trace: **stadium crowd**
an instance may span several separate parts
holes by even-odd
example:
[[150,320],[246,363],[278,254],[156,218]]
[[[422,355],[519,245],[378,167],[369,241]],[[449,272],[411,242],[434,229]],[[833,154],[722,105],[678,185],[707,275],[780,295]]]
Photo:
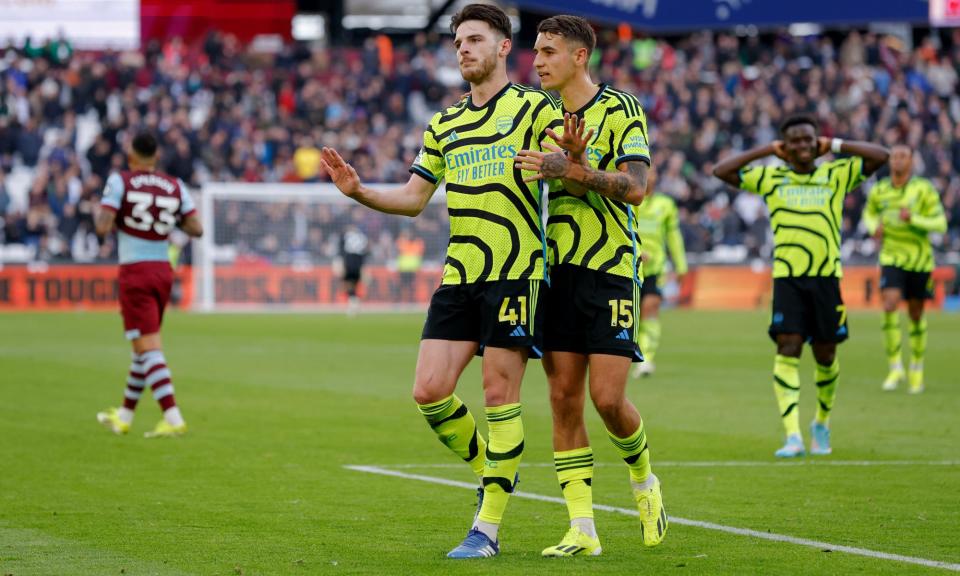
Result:
[[[162,168],[194,187],[210,182],[322,182],[318,147],[335,146],[368,182],[403,182],[421,143],[421,132],[434,111],[455,101],[464,91],[452,45],[448,37],[417,35],[412,42],[396,45],[386,37],[369,38],[362,46],[327,48],[288,43],[278,54],[259,53],[230,36],[213,33],[194,47],[175,38],[134,52],[76,52],[63,40],[40,47],[8,46],[0,51],[0,218],[0,261],[18,249],[30,259],[85,262],[112,258],[115,247],[94,237],[91,216],[108,172],[124,165],[123,147],[137,128],[152,128],[163,140]],[[778,122],[788,113],[815,112],[825,135],[911,145],[915,150],[917,172],[933,180],[947,209],[950,230],[935,242],[939,252],[960,252],[960,30],[953,30],[949,50],[930,37],[911,47],[895,37],[853,31],[838,45],[830,35],[797,37],[786,34],[747,36],[706,32],[666,39],[628,38],[606,29],[594,55],[597,78],[639,96],[647,112],[660,188],[678,201],[687,249],[696,261],[738,261],[770,255],[771,239],[765,208],[759,197],[731,190],[710,174],[718,157],[776,138]],[[430,209],[425,217],[410,221],[344,205],[250,204],[218,203],[218,243],[231,243],[237,230],[257,242],[239,242],[240,257],[293,261],[299,253],[317,262],[333,258],[344,223],[354,221],[370,235],[372,262],[390,261],[401,225],[428,239],[426,260],[443,260],[446,215],[442,209]],[[843,229],[845,257],[871,262],[877,248],[858,225],[867,185],[848,197]],[[514,80],[537,86],[529,47],[517,46],[511,59]]]

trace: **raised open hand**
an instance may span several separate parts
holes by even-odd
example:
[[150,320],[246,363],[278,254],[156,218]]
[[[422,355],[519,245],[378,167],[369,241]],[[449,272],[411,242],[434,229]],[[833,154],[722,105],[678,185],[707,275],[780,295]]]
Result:
[[581,156],[585,152],[588,145],[594,134],[594,129],[586,130],[586,124],[579,119],[575,114],[565,113],[563,134],[559,135],[553,130],[548,128],[546,132],[562,149],[567,151],[571,158],[578,162]]
[[351,198],[358,193],[361,186],[359,176],[353,167],[344,161],[337,151],[331,148],[325,147],[321,149],[321,167],[329,174],[332,181],[343,194]]

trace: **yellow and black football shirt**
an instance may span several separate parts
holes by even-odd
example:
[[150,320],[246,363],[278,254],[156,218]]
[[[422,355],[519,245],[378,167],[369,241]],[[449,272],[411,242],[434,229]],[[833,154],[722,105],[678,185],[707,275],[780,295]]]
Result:
[[[931,272],[934,267],[933,250],[928,236],[930,232],[946,232],[947,222],[939,195],[931,182],[925,178],[913,177],[903,187],[895,188],[889,178],[882,179],[871,191],[863,214],[863,218],[869,232],[873,235],[879,224],[883,223],[883,235],[879,261],[881,266],[893,266],[912,272]],[[903,221],[900,217],[901,208],[908,208],[911,213],[911,221]]]
[[665,268],[668,249],[677,274],[687,274],[687,264],[683,239],[679,226],[678,209],[675,201],[668,195],[658,192],[645,198],[642,204],[636,208],[637,220],[637,232],[641,240],[644,254],[643,271],[646,276],[662,275]]
[[483,106],[475,106],[470,97],[434,116],[423,135],[423,146],[410,171],[435,184],[445,179],[450,228],[450,240],[441,284],[459,284],[501,280],[544,279],[546,274],[545,243],[541,213],[542,194],[539,182],[523,182],[524,173],[514,167],[514,156],[522,149],[541,150],[541,142],[550,139],[545,129],[562,130],[563,120],[558,104],[545,92],[511,83]]
[[811,174],[798,174],[786,166],[763,166],[747,167],[740,171],[741,189],[761,195],[769,210],[771,227],[774,235],[773,278],[798,277],[842,277],[842,269],[840,252],[843,198],[863,181],[862,157],[850,157],[820,164]]
[[[553,188],[549,194],[547,236],[551,265],[570,264],[639,280],[638,244],[635,207],[588,190],[584,196],[578,197],[563,190],[559,182],[551,182]],[[594,134],[586,150],[590,166],[597,170],[616,171],[623,162],[638,160],[650,163],[650,156],[646,120],[638,100],[634,96],[602,84],[596,96],[575,113],[586,126],[585,133],[593,128]]]

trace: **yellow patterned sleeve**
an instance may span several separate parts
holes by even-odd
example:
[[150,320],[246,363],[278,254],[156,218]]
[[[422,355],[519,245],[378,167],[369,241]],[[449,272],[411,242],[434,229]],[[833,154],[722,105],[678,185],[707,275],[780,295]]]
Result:
[[630,161],[643,161],[650,165],[651,160],[645,114],[635,99],[628,99],[625,105],[625,114],[620,117],[619,126],[616,132],[618,137],[615,150],[615,167],[625,162]]
[[686,274],[688,269],[683,238],[679,227],[678,210],[675,202],[671,201],[665,217],[664,227],[666,234],[666,244],[669,251],[671,260],[673,261],[675,272],[680,275]]
[[755,166],[751,167],[746,167],[740,170],[739,174],[740,180],[740,189],[750,192],[757,193],[763,193],[760,187],[764,180],[767,173],[770,168],[766,166]]
[[916,227],[929,232],[946,232],[947,228],[947,219],[938,193],[930,181],[925,181],[924,189],[920,207],[920,213],[913,216],[910,223]]
[[863,172],[863,158],[856,156],[838,161],[841,169],[836,172],[841,184],[840,189],[845,193],[850,192],[859,186],[865,179]]
[[435,185],[439,184],[444,178],[445,174],[445,162],[436,140],[433,124],[433,121],[423,133],[423,144],[419,153],[410,168],[410,172],[418,175]]

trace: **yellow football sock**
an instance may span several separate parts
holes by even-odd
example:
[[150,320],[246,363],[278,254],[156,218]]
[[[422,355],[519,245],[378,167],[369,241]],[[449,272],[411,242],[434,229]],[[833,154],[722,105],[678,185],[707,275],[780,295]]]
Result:
[[637,430],[626,438],[619,438],[608,430],[608,434],[616,449],[627,465],[629,469],[631,480],[638,484],[643,484],[651,473],[650,457],[642,419]]
[[524,434],[521,416],[521,404],[513,403],[499,406],[486,408],[489,441],[486,452],[486,460],[483,472],[484,500],[478,518],[482,522],[500,525],[509,496],[513,492],[515,476],[521,460],[524,446]]
[[774,388],[785,431],[788,436],[800,434],[799,417],[799,399],[800,393],[798,364],[800,359],[777,354],[775,358],[774,371]]
[[829,416],[834,404],[839,377],[840,366],[839,365],[839,359],[835,357],[833,363],[829,365],[824,365],[816,364],[815,373],[815,378],[818,394],[818,405],[815,419],[818,423],[825,424],[829,421]]
[[884,312],[883,330],[886,354],[890,370],[902,368],[901,349],[902,334],[901,334],[899,313],[896,311],[891,312]]
[[922,365],[924,358],[927,342],[927,321],[925,316],[921,316],[920,320],[916,322],[911,321],[909,331],[909,339],[911,347],[911,364],[915,366]]
[[486,443],[478,431],[474,417],[460,399],[456,395],[452,395],[436,403],[418,405],[419,409],[444,445],[469,464],[478,478],[482,478],[484,467],[484,455],[486,448]]
[[567,506],[570,519],[581,518],[593,518],[592,497],[592,484],[594,460],[592,448],[588,446],[571,450],[554,452],[555,467],[562,492]]

